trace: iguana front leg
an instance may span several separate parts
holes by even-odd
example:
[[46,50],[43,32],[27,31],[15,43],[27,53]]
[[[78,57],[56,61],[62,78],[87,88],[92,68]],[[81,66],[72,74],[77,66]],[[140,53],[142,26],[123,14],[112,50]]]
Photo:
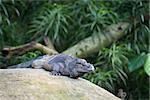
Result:
[[[54,65],[52,65],[47,63],[49,62],[48,61],[42,60],[38,60],[36,61],[33,63],[32,62],[32,67],[36,69],[38,69],[42,68],[48,71],[50,71],[51,76],[52,75],[59,76],[61,75],[61,73],[55,70],[56,68],[57,67],[59,67],[54,64]],[[54,70],[53,68],[54,66],[55,65],[55,68]],[[57,69],[58,70],[60,68]]]

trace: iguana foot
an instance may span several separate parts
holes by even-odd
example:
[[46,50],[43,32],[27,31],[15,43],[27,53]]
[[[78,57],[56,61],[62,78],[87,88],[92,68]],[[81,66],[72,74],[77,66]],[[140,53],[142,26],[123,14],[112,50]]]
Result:
[[51,74],[51,75],[60,76],[61,74],[60,73],[56,71],[52,71]]

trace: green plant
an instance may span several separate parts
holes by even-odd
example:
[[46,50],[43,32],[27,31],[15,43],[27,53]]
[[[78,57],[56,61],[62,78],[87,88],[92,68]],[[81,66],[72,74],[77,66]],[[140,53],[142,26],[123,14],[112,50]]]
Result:
[[127,73],[126,74],[128,61],[129,52],[131,53],[132,51],[128,48],[126,44],[120,43],[122,44],[115,43],[114,42],[110,48],[105,48],[101,51],[100,52],[98,58],[96,58],[97,60],[95,62],[95,66],[100,67],[96,69],[96,72],[91,75],[87,76],[89,75],[85,76],[93,82],[114,92],[115,92],[115,85],[118,84],[122,84],[126,85],[126,82],[128,78]]
[[93,83],[94,83],[102,87],[103,87],[108,90],[112,92],[116,91],[114,90],[115,86],[114,81],[116,81],[117,76],[115,72],[111,70],[109,71],[107,71],[97,67],[94,73],[86,74],[84,76],[85,79],[87,79]]
[[140,67],[144,67],[144,71],[150,76],[150,71],[148,65],[149,67],[149,59],[150,55],[149,57],[150,54],[141,53],[141,54],[131,59],[128,65],[129,71],[132,72],[136,70],[142,68]]
[[[74,33],[76,34],[74,38],[77,40],[80,40],[84,38],[93,34],[94,33],[99,34],[99,32],[100,32],[109,25],[113,23],[116,23],[118,21],[118,17],[117,13],[114,12],[114,10],[104,5],[107,3],[102,1],[88,0],[77,0],[74,4],[73,3],[71,8],[72,10],[71,16],[74,17],[73,24],[74,25],[76,30],[78,30]],[[111,3],[112,2],[108,3],[111,4]]]
[[[0,16],[1,14],[0,19],[0,27],[1,25],[0,30],[0,49],[4,46],[5,42],[5,38],[6,39],[4,35],[7,35],[10,33],[7,34],[6,29],[7,27],[8,29],[9,25],[11,30],[11,25],[16,17],[20,16],[20,12],[18,8],[20,7],[17,5],[22,5],[23,3],[22,1],[8,0],[0,0]],[[12,33],[11,36],[13,35]]]
[[[150,36],[148,12],[149,12],[149,0],[116,0],[112,2],[108,0],[82,0],[64,1],[62,0],[57,2],[53,1],[49,2],[49,0],[38,1],[30,0],[0,0],[0,43],[1,45],[0,50],[4,46],[14,46],[25,43],[35,40],[42,43],[43,36],[49,36],[53,42],[56,49],[60,52],[75,44],[81,40],[93,34],[98,34],[109,25],[116,22],[121,21],[127,21],[131,22],[129,28],[126,32],[127,34],[121,39],[113,43],[108,47],[104,48],[97,53],[89,56],[88,60],[95,65],[96,69],[94,73],[87,74],[83,77],[94,83],[105,88],[112,92],[117,94],[118,88],[123,88],[127,94],[126,99],[135,99],[139,100],[148,98],[148,90],[149,66],[149,62],[150,42],[149,38]],[[0,52],[0,66],[5,64],[10,65],[19,63],[27,61],[37,57],[42,54],[35,51],[30,51],[24,55],[16,57],[7,62],[2,62],[6,60]]]
[[27,52],[26,54],[15,57],[12,58],[14,59],[9,59],[7,62],[8,65],[6,66],[13,65],[25,62],[29,61],[38,57],[42,55],[43,54],[39,51],[29,51],[31,52]]
[[71,19],[69,15],[67,14],[68,12],[67,6],[59,5],[56,4],[52,5],[47,4],[47,6],[44,6],[43,11],[42,9],[43,14],[40,15],[33,20],[31,25],[30,28],[29,33],[34,33],[35,38],[37,36],[41,36],[39,37],[43,38],[43,36],[47,36],[51,37],[52,41],[58,42],[65,37],[67,36],[65,35],[69,33],[68,32],[69,20]]
[[148,52],[149,44],[148,46],[149,39],[148,37],[150,36],[149,33],[150,33],[149,26],[148,21],[149,23],[149,19],[146,19],[147,13],[149,8],[148,7],[148,1],[138,0],[133,0],[129,2],[128,1],[124,1],[118,6],[117,11],[121,16],[125,16],[126,17],[124,19],[128,20],[132,23],[131,24],[128,30],[129,30],[128,34],[128,38],[127,38],[129,42],[128,41],[129,46],[130,44],[133,50],[134,49],[137,53],[138,54],[142,53],[143,52]]

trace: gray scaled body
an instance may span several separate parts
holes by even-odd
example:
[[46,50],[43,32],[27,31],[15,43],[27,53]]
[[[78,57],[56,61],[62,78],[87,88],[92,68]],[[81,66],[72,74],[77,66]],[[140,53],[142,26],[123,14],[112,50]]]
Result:
[[16,65],[8,67],[9,68],[36,68],[36,69],[38,68],[42,68],[46,70],[51,72],[54,75],[59,75],[68,76],[72,78],[77,78],[81,76],[86,73],[93,71],[94,71],[94,66],[86,61],[86,60],[78,58],[73,57],[68,55],[63,54],[60,54],[51,56],[47,55],[41,56],[36,59],[23,63]]

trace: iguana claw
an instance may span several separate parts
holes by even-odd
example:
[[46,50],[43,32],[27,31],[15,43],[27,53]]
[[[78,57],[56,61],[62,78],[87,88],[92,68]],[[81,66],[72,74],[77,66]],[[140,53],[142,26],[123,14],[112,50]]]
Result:
[[52,71],[51,74],[55,76],[60,76],[61,74],[60,73],[56,71]]

